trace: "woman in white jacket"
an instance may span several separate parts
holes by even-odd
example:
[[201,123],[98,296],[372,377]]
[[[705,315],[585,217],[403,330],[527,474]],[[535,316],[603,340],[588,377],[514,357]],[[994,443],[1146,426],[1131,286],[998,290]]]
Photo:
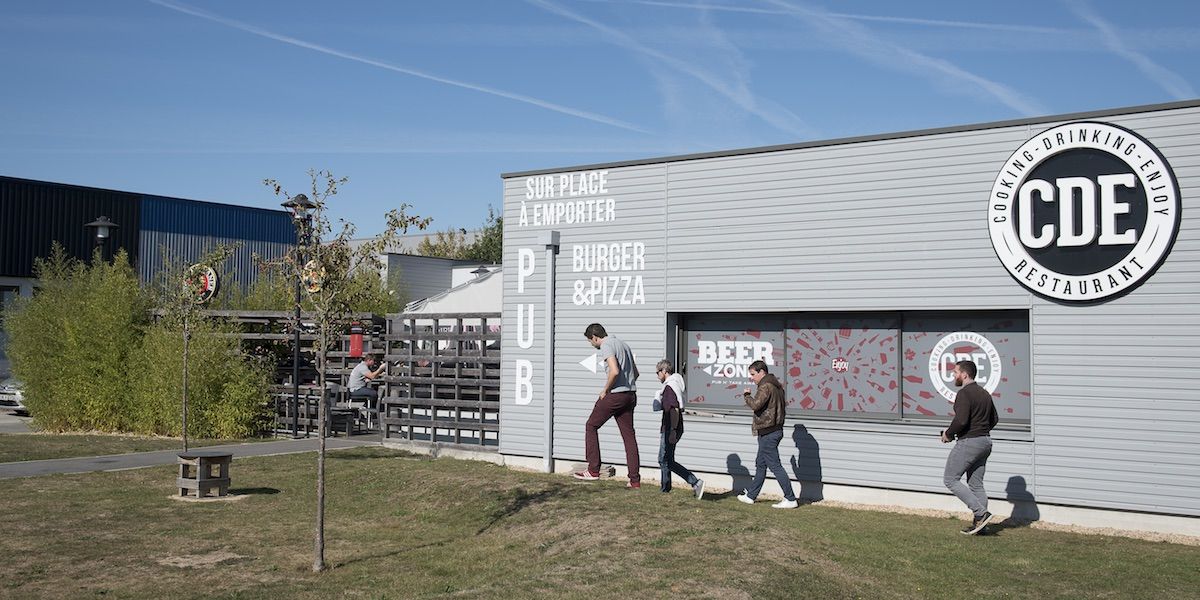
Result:
[[655,397],[654,410],[663,411],[659,455],[661,491],[665,493],[671,491],[672,473],[678,474],[691,486],[697,499],[703,498],[704,482],[696,477],[691,471],[675,461],[675,447],[683,433],[682,403],[684,398],[684,378],[676,372],[673,363],[667,360],[657,362],[657,377],[664,385]]

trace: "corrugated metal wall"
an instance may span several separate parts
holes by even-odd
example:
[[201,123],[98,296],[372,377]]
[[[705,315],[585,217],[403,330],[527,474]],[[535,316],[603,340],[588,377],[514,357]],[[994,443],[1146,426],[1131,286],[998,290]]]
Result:
[[399,276],[401,291],[407,295],[407,301],[411,302],[429,297],[447,290],[451,287],[453,268],[459,265],[459,261],[430,257],[400,254],[389,254],[387,260],[388,280],[393,281]]
[[222,243],[237,243],[238,247],[222,271],[223,285],[249,286],[257,279],[259,272],[253,256],[271,259],[284,255],[295,242],[295,231],[290,215],[282,210],[271,210],[152,196],[142,196],[141,257],[139,261],[139,272],[143,281],[151,281],[164,267],[164,250],[171,261],[192,262]]
[[[542,174],[518,174],[505,178],[505,264],[514,266],[514,276],[505,280],[501,452],[537,456],[542,450],[543,253],[536,243],[538,231],[553,229],[563,232],[556,293],[555,395],[556,457],[581,460],[583,423],[603,380],[577,364],[593,352],[581,335],[588,322],[599,321],[633,346],[645,377],[637,419],[643,462],[654,468],[658,421],[647,405],[654,386],[652,363],[668,350],[667,314],[763,311],[1026,309],[1031,313],[1033,404],[1031,432],[998,432],[986,483],[992,495],[1029,494],[1036,501],[1200,516],[1200,383],[1188,368],[1200,361],[1199,244],[1196,219],[1185,210],[1174,251],[1149,282],[1125,296],[1097,306],[1064,306],[1036,298],[1009,277],[991,247],[986,220],[989,191],[1005,159],[1026,139],[1058,122],[1048,120],[738,155],[606,168],[610,193],[617,208],[614,222],[518,226],[529,180]],[[942,492],[941,474],[948,449],[937,440],[938,424],[794,419],[781,452],[797,458],[798,479],[819,475],[825,482]],[[646,245],[645,306],[577,306],[572,246],[642,240]],[[1194,104],[1142,113],[1104,114],[1102,120],[1132,129],[1156,145],[1174,168],[1186,209],[1200,185],[1200,109]],[[723,472],[752,471],[755,448],[745,417],[692,418],[677,456],[690,468]],[[529,360],[533,369],[531,404],[516,404],[518,360]],[[521,304],[534,305],[533,345],[520,349],[517,316]],[[624,461],[616,428],[611,424],[600,434],[606,462]],[[520,247],[533,249],[536,267],[519,293]],[[557,200],[527,200],[527,207]]]
[[1180,188],[1182,220],[1175,246],[1162,266],[1147,282],[1124,298],[1091,307],[1066,306],[1036,299],[1033,314],[1036,455],[1035,466],[1039,499],[1051,502],[1195,515],[1200,515],[1200,383],[1194,371],[1200,362],[1200,231],[1197,199],[1200,195],[1200,107],[1110,118],[1106,120],[1137,132],[1156,146],[1172,167]]
[[[521,203],[526,191],[524,178],[506,180],[504,248],[505,279],[504,286],[501,453],[540,455],[543,445],[543,356],[547,335],[544,310],[545,250],[536,244],[539,231],[550,229],[561,231],[561,249],[557,260],[554,387],[555,411],[555,456],[568,459],[582,458],[583,425],[604,382],[603,368],[594,373],[579,363],[597,354],[582,334],[589,323],[601,322],[610,333],[631,345],[641,372],[638,434],[644,463],[655,464],[659,428],[649,426],[650,402],[657,387],[653,365],[666,354],[665,286],[665,166],[657,165],[608,172],[607,193],[573,197],[569,194],[549,200],[529,200],[526,215],[532,224],[534,205],[549,201],[575,203],[613,198],[613,221],[561,223],[553,227],[521,226]],[[630,265],[630,270],[575,271],[574,251],[578,245],[581,252],[623,243],[644,243],[644,264]],[[524,407],[514,404],[516,359],[530,360],[534,366],[532,403]],[[534,304],[533,343],[529,349],[519,348],[516,304]],[[601,430],[601,449],[606,461],[624,462],[623,448],[614,424]],[[523,274],[519,248],[531,249],[535,256],[535,272],[524,279],[524,293],[517,290]],[[591,291],[594,277],[601,278],[604,288],[590,304],[575,304],[581,288]],[[635,277],[643,278],[644,303],[611,304],[607,302],[634,302]],[[528,339],[529,323],[524,321],[524,338]],[[599,212],[607,219],[606,205]]]
[[104,248],[107,256],[122,248],[130,254],[130,260],[136,264],[139,254],[140,201],[137,195],[122,192],[0,176],[0,275],[12,277],[33,277],[34,258],[48,257],[53,241],[61,243],[69,255],[85,259],[90,257],[95,246],[94,234],[84,226],[103,215],[119,225]]
[[119,225],[105,247],[106,257],[118,248],[126,249],[143,282],[150,281],[163,267],[163,247],[177,260],[191,261],[221,242],[237,242],[241,245],[226,268],[226,282],[248,284],[258,276],[252,255],[274,258],[280,256],[294,243],[295,235],[290,217],[286,212],[132,193],[0,176],[0,275],[14,277],[33,277],[33,259],[48,256],[52,241],[61,242],[69,254],[81,258],[90,257],[94,244],[93,234],[83,226],[103,214]]

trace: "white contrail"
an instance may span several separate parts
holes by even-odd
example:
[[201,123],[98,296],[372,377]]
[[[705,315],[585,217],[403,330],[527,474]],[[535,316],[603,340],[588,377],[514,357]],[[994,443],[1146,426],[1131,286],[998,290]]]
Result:
[[1182,100],[1196,97],[1195,91],[1185,79],[1172,71],[1155,63],[1148,57],[1129,47],[1111,24],[1092,11],[1086,3],[1078,1],[1068,1],[1067,5],[1082,19],[1086,21],[1098,30],[1106,47],[1116,55],[1129,61],[1147,77],[1162,87],[1177,99]]
[[277,33],[186,5],[164,0],[147,0],[152,3],[178,12],[201,18],[266,38],[345,59],[408,75],[528,104],[571,116],[641,133],[651,133],[646,130],[633,124],[602,115],[556,104],[532,97],[466,82],[459,81],[372,59],[320,45]]
[[532,4],[571,20],[590,26],[608,37],[621,47],[654,58],[671,67],[696,79],[727,98],[746,111],[759,117],[771,125],[796,136],[806,137],[810,135],[811,131],[798,116],[779,106],[769,107],[763,106],[743,84],[732,88],[715,75],[704,70],[699,67],[644,45],[625,33],[545,0],[527,0]]
[[930,73],[946,76],[982,90],[1003,104],[1026,116],[1044,114],[1044,110],[1031,99],[1004,85],[969,72],[945,60],[931,57],[894,43],[888,42],[874,35],[862,26],[849,20],[821,10],[809,8],[780,0],[766,0],[797,17],[833,33],[833,38],[841,40],[844,48],[856,55],[886,67],[897,68],[897,60],[905,61],[907,70],[926,76]]
[[[929,19],[880,15],[871,15],[844,13],[828,13],[829,16],[854,20],[897,23],[952,28],[961,28],[1032,33],[1063,34],[1071,31],[1063,29],[1046,27]],[[715,4],[673,2],[665,0],[623,0],[619,3],[699,10],[706,10],[754,14],[783,15],[789,14],[789,10]],[[612,2],[615,0],[592,0],[600,2]]]

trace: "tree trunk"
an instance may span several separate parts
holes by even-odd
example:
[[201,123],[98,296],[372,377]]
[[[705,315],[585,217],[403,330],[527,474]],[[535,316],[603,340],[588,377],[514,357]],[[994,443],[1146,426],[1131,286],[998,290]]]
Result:
[[326,390],[326,373],[327,327],[322,323],[318,353],[319,382],[318,433],[319,440],[317,468],[317,512],[315,538],[315,553],[313,565],[313,572],[319,572],[325,570],[324,547],[325,469],[327,405]]
[[188,367],[190,335],[188,318],[185,314],[183,321],[183,369],[182,392],[182,427],[183,449],[185,453],[189,450],[188,437]]

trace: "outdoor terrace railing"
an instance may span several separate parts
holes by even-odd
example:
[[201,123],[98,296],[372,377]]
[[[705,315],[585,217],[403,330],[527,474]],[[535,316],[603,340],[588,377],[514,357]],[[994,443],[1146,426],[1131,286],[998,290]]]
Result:
[[[383,316],[364,313],[352,315],[363,326],[362,353],[382,355],[387,368],[378,379],[379,406],[369,408],[371,427],[381,429],[384,440],[445,445],[488,451],[498,451],[500,368],[500,313],[391,314]],[[349,374],[362,358],[351,356],[351,334],[345,331],[326,354],[325,379],[338,391],[321,394],[315,358],[316,333],[312,331],[310,314],[300,315],[299,395],[293,382],[294,345],[296,321],[294,313],[283,311],[204,311],[207,317],[223,319],[238,326],[237,336],[248,354],[263,356],[277,366],[269,389],[270,412],[274,414],[273,431],[281,435],[316,435],[320,399],[325,396],[333,404],[345,403]]]
[[500,332],[500,313],[453,313],[449,314],[399,314],[387,316],[387,329],[384,335],[384,358],[388,363],[387,373],[383,377],[386,387],[381,397],[380,419],[384,440],[434,443],[478,450],[497,451],[499,446]]

